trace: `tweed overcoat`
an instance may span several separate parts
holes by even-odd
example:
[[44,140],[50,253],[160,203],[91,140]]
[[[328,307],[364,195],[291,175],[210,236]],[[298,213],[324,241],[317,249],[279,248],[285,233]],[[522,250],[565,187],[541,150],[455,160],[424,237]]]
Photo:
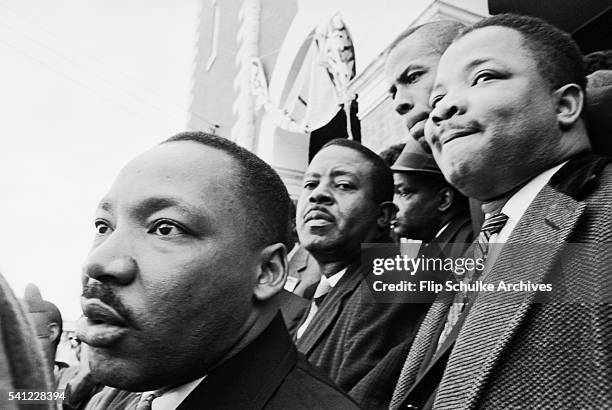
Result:
[[451,354],[434,403],[434,408],[449,409],[492,408],[496,409],[551,408],[606,409],[612,406],[612,169],[607,158],[586,155],[570,160],[551,179],[535,198],[515,228],[484,282],[495,284],[502,280],[512,282],[550,283],[553,288],[543,303],[534,303],[541,294],[520,292],[480,293],[468,315]]

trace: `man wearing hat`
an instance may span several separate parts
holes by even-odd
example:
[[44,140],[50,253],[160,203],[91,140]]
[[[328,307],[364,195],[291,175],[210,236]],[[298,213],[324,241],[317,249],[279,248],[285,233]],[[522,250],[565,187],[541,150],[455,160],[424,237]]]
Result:
[[[443,243],[470,243],[472,238],[472,232],[469,215],[467,198],[460,193],[445,180],[432,155],[424,152],[421,148],[413,143],[409,143],[404,149],[391,168],[393,172],[395,193],[394,202],[399,208],[394,224],[394,230],[397,236],[411,239],[420,240],[426,243],[432,242]],[[459,257],[464,252],[461,248],[458,255],[449,255]]]
[[[393,222],[395,234],[399,237],[423,241],[419,253],[433,258],[462,258],[473,238],[473,234],[467,198],[461,194],[446,182],[432,155],[425,152],[417,143],[409,141],[398,158],[392,166],[395,193],[394,202],[399,209]],[[390,402],[393,388],[389,391],[389,386],[395,386],[414,339],[410,337],[400,344],[389,350],[385,356],[361,381],[354,389],[364,397],[359,403],[365,408],[387,408]],[[444,277],[432,272],[422,272],[422,274],[433,274],[431,280],[440,281]],[[436,330],[441,333],[444,322]],[[420,306],[415,302],[408,305],[415,307]],[[425,356],[434,352],[424,352]]]

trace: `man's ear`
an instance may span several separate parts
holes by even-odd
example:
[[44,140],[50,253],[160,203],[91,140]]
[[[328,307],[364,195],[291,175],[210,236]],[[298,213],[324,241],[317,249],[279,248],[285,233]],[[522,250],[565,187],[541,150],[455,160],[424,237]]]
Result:
[[59,342],[59,338],[61,337],[59,324],[55,322],[51,322],[53,323],[48,324],[49,336],[49,342],[53,344]]
[[379,206],[379,214],[377,220],[377,224],[380,228],[384,228],[390,225],[391,221],[395,218],[398,211],[398,207],[391,201],[384,201]]
[[446,187],[439,190],[438,195],[439,199],[439,203],[437,208],[439,212],[444,212],[448,211],[451,207],[453,203],[454,199],[454,191],[450,187]]
[[584,102],[584,92],[578,85],[571,83],[561,87],[554,92],[557,98],[557,116],[560,128],[563,130],[567,130],[573,126],[579,118],[583,110]]
[[265,247],[260,253],[259,263],[254,291],[255,298],[260,301],[266,301],[281,291],[284,287],[287,275],[287,252],[285,247],[281,242]]

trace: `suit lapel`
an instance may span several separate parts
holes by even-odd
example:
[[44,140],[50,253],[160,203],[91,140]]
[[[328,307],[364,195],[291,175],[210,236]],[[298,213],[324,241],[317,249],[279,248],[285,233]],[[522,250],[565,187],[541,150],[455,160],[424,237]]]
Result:
[[302,336],[296,343],[299,351],[308,356],[326,332],[328,328],[335,323],[344,305],[345,301],[354,291],[359,285],[362,279],[358,261],[348,267],[345,273],[338,283],[329,293],[321,304],[318,310]]
[[274,394],[297,363],[297,353],[279,314],[259,336],[240,352],[208,373],[206,377],[189,395],[179,406],[178,410],[209,408],[238,409],[242,408],[257,409],[262,409]]
[[304,248],[300,247],[297,251],[295,257],[294,255],[295,261],[296,271],[301,272],[307,268],[308,264],[308,259],[310,255],[309,254]]
[[[458,338],[451,356],[436,399],[436,406],[450,405],[465,408],[473,407],[494,366],[524,318],[537,293],[513,292],[482,292],[477,298]],[[517,225],[485,280],[496,285],[501,281],[516,283],[522,280],[538,284],[543,281],[551,265],[562,250],[572,230],[586,205],[565,194],[559,192],[547,185],[536,197]],[[542,252],[542,248],[532,244],[546,244],[546,252]]]

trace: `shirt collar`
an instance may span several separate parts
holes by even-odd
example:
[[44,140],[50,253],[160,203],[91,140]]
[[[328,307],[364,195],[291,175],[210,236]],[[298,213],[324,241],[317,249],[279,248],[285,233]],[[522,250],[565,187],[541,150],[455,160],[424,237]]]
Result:
[[332,288],[336,286],[336,285],[346,272],[347,268],[345,268],[341,270],[332,275],[328,278],[326,278]]
[[566,161],[543,172],[531,180],[514,194],[510,198],[502,208],[501,212],[508,216],[508,220],[494,242],[500,243],[506,242],[518,222],[526,211],[537,195],[548,182],[550,179],[567,161]]
[[197,379],[177,387],[166,390],[163,389],[151,392],[146,392],[141,395],[145,396],[153,392],[157,397],[151,403],[151,410],[161,410],[176,409],[180,404],[202,381],[207,376],[204,376]]
[[450,222],[447,222],[437,233],[434,237],[435,238],[439,237],[447,228],[450,224]]

